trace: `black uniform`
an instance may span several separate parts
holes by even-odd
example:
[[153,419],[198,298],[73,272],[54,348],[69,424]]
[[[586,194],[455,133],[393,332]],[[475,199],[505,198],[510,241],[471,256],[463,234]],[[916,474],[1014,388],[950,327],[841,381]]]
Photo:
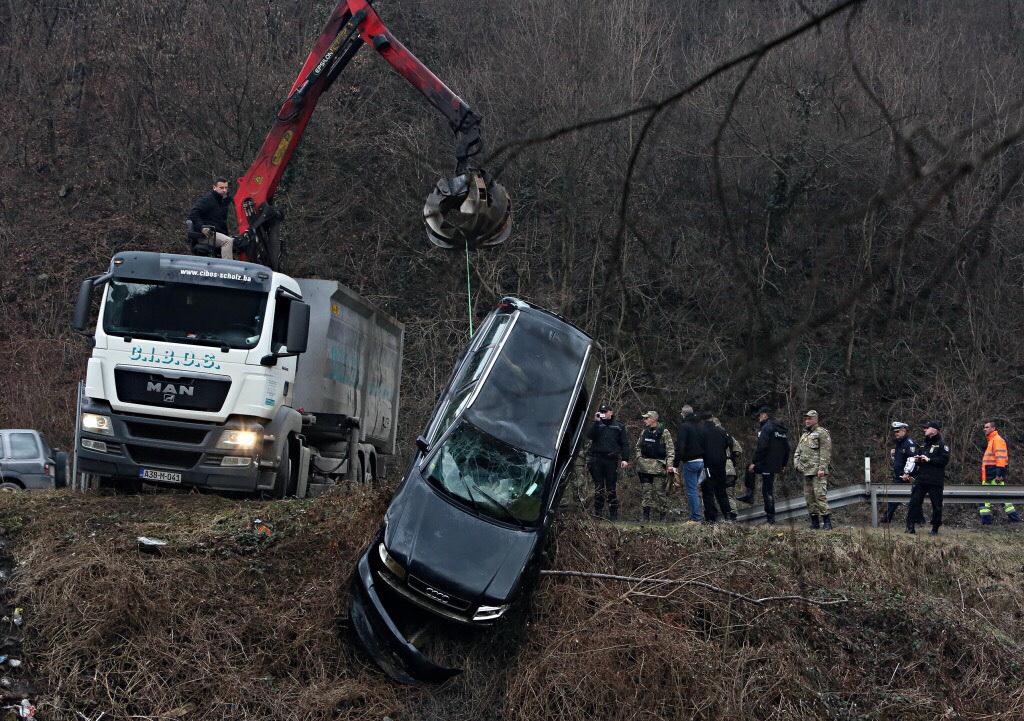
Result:
[[[906,483],[902,477],[908,470],[907,464],[908,459],[917,454],[917,445],[909,435],[895,443],[891,469],[893,483]],[[884,518],[885,523],[890,523],[896,511],[901,504],[896,502],[888,502]],[[912,472],[916,464],[912,463],[908,469]],[[923,523],[923,517],[918,517],[916,522]]]
[[591,442],[588,460],[588,469],[595,484],[595,511],[598,515],[603,511],[607,495],[610,519],[615,520],[618,515],[618,502],[616,488],[619,461],[630,459],[630,446],[626,430],[623,424],[613,419],[594,421],[588,433],[588,437]]
[[212,226],[216,232],[228,235],[227,214],[232,202],[230,197],[223,197],[218,193],[211,189],[197,200],[190,211],[188,217],[192,222],[193,233],[200,233],[203,226]]
[[943,489],[945,477],[945,469],[949,461],[949,447],[945,443],[940,433],[930,438],[926,438],[918,447],[917,454],[928,456],[928,462],[918,461],[913,473],[914,484],[909,505],[907,528],[912,532],[915,522],[923,522],[923,501],[926,493],[933,507],[932,520],[932,528],[937,531],[941,524],[942,516]]
[[758,432],[756,445],[752,460],[754,467],[752,472],[748,469],[745,478],[746,496],[743,500],[753,501],[756,475],[761,475],[763,501],[767,523],[775,523],[774,485],[775,476],[783,470],[789,461],[791,450],[788,438],[788,431],[785,426],[774,419],[769,418],[761,424]]
[[703,458],[707,476],[701,487],[705,518],[708,522],[715,522],[718,517],[716,503],[724,518],[730,518],[734,516],[727,493],[726,461],[732,445],[732,439],[725,430],[710,422],[703,422],[700,427],[703,438],[704,453]]

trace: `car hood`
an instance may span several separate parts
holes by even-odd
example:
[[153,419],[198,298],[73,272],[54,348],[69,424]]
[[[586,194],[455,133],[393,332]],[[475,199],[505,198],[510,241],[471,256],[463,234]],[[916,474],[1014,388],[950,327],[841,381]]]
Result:
[[538,531],[516,529],[480,518],[464,508],[449,502],[431,487],[414,468],[407,481],[393,499],[386,516],[385,546],[394,558],[405,566],[410,574],[443,592],[455,595],[473,604],[485,603],[499,605],[507,602],[515,591],[519,580],[537,545]]

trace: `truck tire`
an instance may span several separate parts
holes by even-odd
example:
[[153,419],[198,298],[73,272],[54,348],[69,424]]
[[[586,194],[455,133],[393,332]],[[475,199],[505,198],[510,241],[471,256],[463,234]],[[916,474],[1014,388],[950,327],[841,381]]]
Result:
[[0,492],[11,492],[25,490],[16,483],[7,481],[0,484]]
[[69,467],[68,460],[68,453],[61,451],[54,451],[55,472],[54,481],[55,488],[63,488],[67,486],[68,472]]
[[273,498],[283,499],[294,495],[296,491],[298,474],[298,443],[294,436],[289,436],[286,447],[282,455],[282,459],[278,469],[272,494]]

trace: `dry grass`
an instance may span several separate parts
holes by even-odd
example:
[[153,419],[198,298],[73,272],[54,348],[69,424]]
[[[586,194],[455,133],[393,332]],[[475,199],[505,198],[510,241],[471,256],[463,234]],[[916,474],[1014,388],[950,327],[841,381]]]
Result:
[[[434,643],[432,653],[463,663],[466,673],[442,687],[410,688],[390,684],[351,644],[343,627],[348,578],[356,557],[375,529],[387,500],[384,493],[366,492],[307,501],[253,502],[198,495],[80,497],[65,493],[0,496],[0,518],[20,567],[12,589],[26,613],[25,658],[37,685],[42,718],[124,719],[458,719],[639,719],[672,718],[847,719],[1024,718],[1022,679],[1024,616],[1024,553],[1017,534],[965,534],[936,542],[862,531],[811,534],[805,531],[680,526],[652,531],[567,520],[559,536],[555,568],[696,581],[756,597],[791,594],[813,598],[848,597],[849,603],[821,608],[797,601],[752,604],[703,586],[618,582],[588,578],[544,577],[531,609],[484,637],[461,634]],[[139,554],[136,535],[156,536],[171,542],[161,557]],[[272,520],[274,537],[261,541],[249,527],[254,516]]]

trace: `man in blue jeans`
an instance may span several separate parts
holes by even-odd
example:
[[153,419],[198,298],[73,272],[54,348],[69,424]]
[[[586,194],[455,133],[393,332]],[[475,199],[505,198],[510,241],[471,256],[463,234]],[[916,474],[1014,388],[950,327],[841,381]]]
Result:
[[677,475],[682,470],[690,513],[689,521],[700,522],[702,518],[700,493],[698,487],[701,474],[704,469],[704,438],[692,406],[686,405],[681,408],[682,420],[678,429],[676,444],[676,455],[672,472]]

